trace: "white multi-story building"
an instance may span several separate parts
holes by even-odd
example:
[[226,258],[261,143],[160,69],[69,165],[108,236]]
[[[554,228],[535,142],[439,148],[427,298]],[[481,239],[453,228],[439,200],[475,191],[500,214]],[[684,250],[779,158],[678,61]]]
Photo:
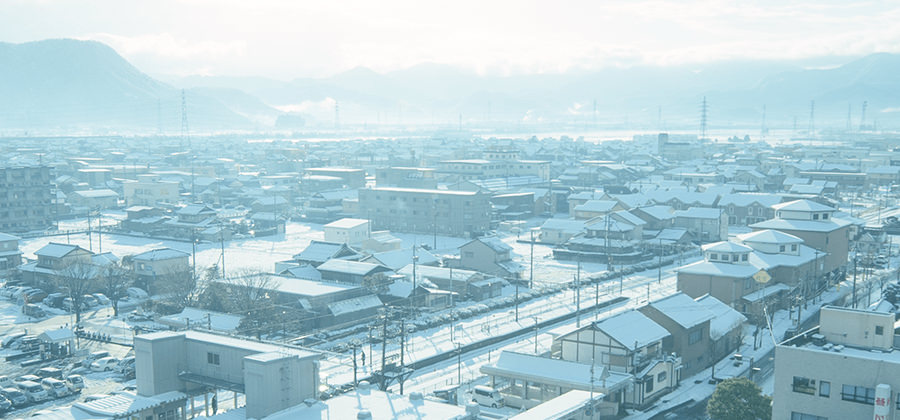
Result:
[[900,415],[900,353],[895,347],[894,314],[828,306],[821,309],[819,327],[777,346],[775,352],[775,375],[772,418],[796,420],[893,419]]

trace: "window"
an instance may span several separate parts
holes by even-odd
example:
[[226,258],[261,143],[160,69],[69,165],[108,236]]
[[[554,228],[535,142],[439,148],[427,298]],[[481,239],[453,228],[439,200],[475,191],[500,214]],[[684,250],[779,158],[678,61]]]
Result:
[[741,260],[746,262],[747,260],[748,262],[748,254],[742,254]]
[[819,215],[820,214],[817,213],[813,214],[813,220],[819,220]]
[[823,213],[822,215],[822,219],[825,220],[827,220],[829,217],[828,213]]
[[702,340],[702,334],[703,332],[702,328],[697,330],[690,333],[688,343],[690,345],[692,345]]
[[748,278],[744,280],[744,288],[745,290],[749,289],[753,287],[754,282],[752,278]]
[[651,375],[645,383],[645,393],[650,393],[654,390],[653,378]]
[[807,394],[810,395],[815,395],[816,391],[816,381],[813,379],[797,376],[793,376],[793,382],[792,387],[794,392]]
[[819,396],[824,397],[830,397],[830,382],[826,381],[820,381],[819,386]]
[[785,252],[786,248],[785,245],[780,245],[779,248],[779,252]]
[[856,402],[874,406],[875,393],[875,389],[866,387],[849,385],[842,385],[842,400]]
[[792,412],[790,420],[828,420],[828,418],[820,416],[809,414],[804,413]]
[[667,378],[667,372],[663,371],[664,372],[660,372],[657,376],[657,382],[664,382]]
[[207,360],[208,364],[219,365],[220,363],[220,358],[219,354],[208,352],[207,355]]
[[797,251],[798,247],[798,245],[796,244],[792,244],[791,247],[791,251]]
[[875,334],[878,335],[883,335],[884,333],[884,327],[882,326],[876,326],[875,329]]
[[735,262],[739,261],[739,256],[737,254],[733,254],[735,255],[732,255],[732,261]]
[[718,258],[718,254],[714,253],[711,253],[710,256],[710,260],[717,260]]

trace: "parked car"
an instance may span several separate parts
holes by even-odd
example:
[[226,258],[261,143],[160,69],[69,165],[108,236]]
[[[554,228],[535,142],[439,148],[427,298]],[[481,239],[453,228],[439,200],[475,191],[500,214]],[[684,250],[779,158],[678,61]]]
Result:
[[12,386],[14,386],[14,383],[12,379],[7,376],[0,376],[0,388],[6,388]]
[[61,293],[51,293],[44,299],[42,303],[48,307],[57,308],[63,308],[63,300],[65,299],[65,295]]
[[91,370],[97,372],[106,371],[110,371],[115,367],[118,362],[118,359],[114,357],[104,357],[93,362],[90,366]]
[[135,356],[124,357],[115,367],[116,372],[123,373],[129,369],[133,369],[135,364]]
[[36,375],[42,378],[52,378],[56,379],[61,380],[63,376],[62,374],[62,370],[58,368],[52,367],[44,367],[37,371]]
[[40,382],[41,378],[35,375],[29,375],[31,374],[27,375],[23,375],[18,377],[14,380],[14,382],[17,386],[19,383],[31,381],[32,382]]
[[0,344],[0,347],[7,348],[14,347],[21,339],[27,335],[25,332],[14,332],[16,333],[11,333],[5,336]]
[[30,317],[38,318],[42,318],[46,316],[46,314],[41,307],[35,304],[29,303],[22,306],[22,313]]
[[29,292],[24,295],[25,297],[23,303],[27,302],[28,303],[40,303],[49,295],[45,291],[38,289]]
[[72,391],[69,389],[65,382],[58,379],[52,378],[46,378],[41,381],[41,384],[50,396],[57,398],[64,397],[71,394]]
[[82,300],[83,304],[87,307],[94,307],[99,306],[99,302],[94,296],[86,294],[87,295],[83,295]]
[[84,378],[80,375],[74,374],[66,377],[65,381],[70,390],[74,392],[80,392],[85,388]]
[[145,299],[149,297],[148,293],[142,289],[135,287],[131,287],[126,290],[127,295],[131,298],[136,300],[140,300]]
[[479,386],[474,386],[472,401],[482,405],[489,406],[495,408],[500,407],[504,405],[504,399],[497,390],[487,386]]
[[129,312],[125,319],[134,322],[142,322],[153,321],[152,317],[151,317],[136,310],[135,311]]
[[27,395],[21,391],[17,388],[10,387],[0,389],[0,393],[11,402],[14,407],[21,407],[27,405],[29,401]]
[[27,396],[30,402],[35,403],[41,402],[50,399],[50,394],[38,382],[30,381],[25,381],[17,384],[17,388]]
[[94,293],[92,296],[100,303],[98,304],[105,306],[110,304],[111,303],[110,299],[105,296],[104,294],[100,293]]
[[89,365],[94,361],[98,360],[105,357],[109,357],[110,355],[108,351],[95,351],[86,357],[83,364],[85,364]]
[[5,413],[12,410],[13,406],[10,400],[2,396],[0,396],[0,413]]

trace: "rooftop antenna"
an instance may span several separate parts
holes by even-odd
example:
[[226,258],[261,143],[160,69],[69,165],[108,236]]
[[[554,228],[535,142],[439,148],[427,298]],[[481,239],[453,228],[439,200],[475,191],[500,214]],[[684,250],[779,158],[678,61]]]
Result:
[[189,135],[188,119],[187,115],[186,98],[185,91],[183,88],[181,91],[181,112],[182,116],[181,129],[181,136],[182,140],[181,149],[184,150],[184,143],[186,140],[188,149],[192,148],[191,147]]
[[862,107],[860,123],[859,129],[861,131],[865,130],[865,124],[867,105],[867,101],[863,101]]
[[701,127],[700,138],[702,139],[706,138],[707,125],[707,121],[708,107],[706,97],[704,96],[702,101],[701,110]]
[[808,131],[808,136],[812,138],[815,134],[814,112],[815,108],[815,101],[811,99],[810,104],[810,111]]

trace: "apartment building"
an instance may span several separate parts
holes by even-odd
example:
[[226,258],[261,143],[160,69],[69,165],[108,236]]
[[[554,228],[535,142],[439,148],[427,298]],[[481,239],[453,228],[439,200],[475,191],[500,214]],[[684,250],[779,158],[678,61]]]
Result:
[[53,169],[47,166],[9,167],[0,167],[0,229],[7,232],[22,232],[45,229],[51,226],[55,218],[56,210],[54,203],[55,188],[53,184]]
[[360,216],[370,219],[373,231],[386,229],[398,232],[419,232],[464,237],[490,230],[491,211],[490,195],[478,192],[386,187],[378,187],[369,189],[359,189]]

